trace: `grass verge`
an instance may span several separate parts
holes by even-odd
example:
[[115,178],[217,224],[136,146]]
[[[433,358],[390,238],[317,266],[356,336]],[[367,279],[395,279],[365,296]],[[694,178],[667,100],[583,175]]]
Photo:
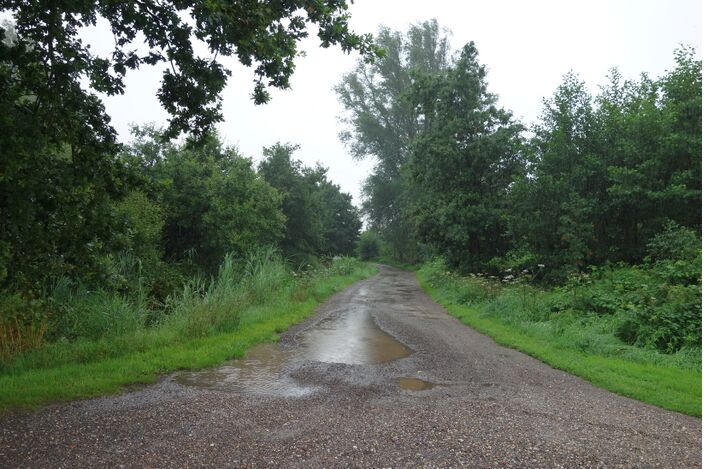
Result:
[[[13,362],[4,364],[0,372],[0,411],[16,408],[35,409],[48,403],[92,397],[120,392],[127,385],[152,383],[162,374],[181,369],[198,369],[216,365],[228,359],[241,357],[253,344],[278,340],[278,334],[312,314],[316,306],[333,294],[359,280],[373,275],[376,269],[370,265],[350,259],[341,259],[326,267],[299,278],[284,277],[280,284],[267,289],[265,275],[254,276],[244,289],[241,278],[232,294],[224,293],[223,281],[228,277],[222,274],[196,302],[188,292],[188,301],[181,298],[175,311],[158,326],[139,330],[132,333],[92,340],[80,340],[69,343],[53,343],[19,356]],[[225,317],[225,306],[233,309],[230,314],[234,321]]]
[[[702,408],[701,399],[702,394],[701,355],[697,358],[692,352],[685,354],[664,354],[620,343],[604,326],[604,320],[577,317],[568,314],[552,315],[548,309],[551,299],[551,293],[525,287],[504,287],[482,281],[478,282],[439,270],[437,266],[427,264],[417,271],[418,280],[425,291],[451,314],[470,327],[490,337],[499,344],[513,348],[532,356],[554,367],[585,379],[598,387],[666,409],[700,417]],[[526,296],[531,300],[526,305]]]

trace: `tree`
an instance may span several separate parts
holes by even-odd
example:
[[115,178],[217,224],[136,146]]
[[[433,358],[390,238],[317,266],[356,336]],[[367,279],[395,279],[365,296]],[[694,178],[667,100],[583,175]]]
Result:
[[[62,94],[52,100],[37,95],[30,85],[40,81],[42,64],[31,47],[23,42],[12,26],[5,24],[0,30],[0,109],[0,189],[0,286],[35,292],[41,289],[45,278],[62,276],[81,277],[88,282],[98,281],[106,273],[102,267],[104,254],[116,248],[112,233],[117,229],[112,216],[112,201],[123,193],[124,174],[115,156],[116,146],[93,130],[102,124],[102,108],[97,100],[83,94],[73,95],[71,87],[55,82]],[[57,100],[65,104],[62,113],[52,113]]]
[[665,192],[676,204],[667,215],[676,222],[695,229],[701,234],[702,140],[702,61],[696,59],[695,50],[691,47],[682,47],[674,52],[676,68],[658,81],[662,94],[662,106],[667,119],[667,128],[671,136],[665,143],[668,156],[661,163],[667,176]]
[[371,224],[388,242],[396,258],[412,261],[416,255],[416,243],[410,221],[404,216],[408,199],[413,196],[405,188],[401,170],[408,160],[411,143],[422,126],[415,108],[406,98],[407,91],[419,77],[439,73],[449,65],[449,45],[446,32],[434,20],[411,26],[405,34],[382,27],[375,42],[386,51],[385,56],[372,64],[361,61],[354,71],[345,75],[336,89],[340,101],[347,111],[345,121],[348,127],[341,135],[343,142],[347,143],[354,158],[375,158],[376,166],[363,185],[364,210]]
[[357,248],[359,258],[365,261],[373,260],[379,257],[381,253],[381,241],[376,233],[370,231],[366,231],[361,233]]
[[259,172],[267,183],[276,189],[282,196],[282,210],[286,220],[285,229],[280,246],[285,256],[299,263],[306,262],[321,249],[323,241],[323,229],[321,217],[321,204],[319,198],[315,196],[314,186],[307,181],[305,177],[306,171],[301,162],[292,158],[293,152],[300,148],[296,145],[278,143],[270,147],[265,147],[263,151],[265,158],[259,165]]
[[657,81],[644,76],[637,82],[614,79],[598,98],[601,130],[611,144],[602,151],[603,159],[609,162],[606,181],[608,194],[604,219],[608,230],[604,234],[615,247],[609,258],[631,262],[640,262],[645,254],[647,241],[659,233],[668,220],[701,231],[701,61],[695,60],[693,50],[683,48],[675,52],[676,68]]
[[[224,88],[230,72],[217,58],[235,57],[244,65],[253,66],[256,77],[253,98],[256,103],[268,102],[267,86],[287,88],[295,67],[294,60],[298,53],[298,42],[308,36],[307,25],[316,25],[322,48],[337,44],[346,52],[359,50],[365,59],[370,60],[378,53],[369,35],[357,35],[348,28],[347,1],[286,0],[275,2],[244,1],[232,2],[138,0],[129,2],[58,0],[53,2],[1,0],[0,9],[11,13],[16,27],[16,41],[0,45],[0,56],[17,70],[11,86],[23,89],[35,96],[34,113],[49,113],[59,120],[62,110],[81,107],[90,112],[84,117],[94,120],[95,131],[109,138],[112,131],[101,108],[81,101],[96,101],[79,86],[83,77],[93,90],[111,95],[123,93],[126,73],[143,65],[165,64],[161,88],[158,94],[161,103],[172,116],[166,134],[173,137],[180,132],[203,134],[221,119],[219,94]],[[114,48],[109,57],[99,57],[80,38],[80,28],[95,25],[99,17],[107,20],[115,40]],[[207,47],[210,57],[200,57],[196,51],[198,41]],[[148,49],[140,53],[138,38],[141,33]]]
[[[287,0],[275,2],[244,1],[240,2],[134,0],[125,2],[56,0],[51,2],[0,0],[0,11],[11,13],[13,25],[3,24],[0,33],[0,163],[0,286],[38,291],[46,279],[63,275],[89,282],[100,282],[105,275],[105,257],[123,249],[112,212],[115,204],[130,191],[130,177],[117,157],[121,148],[98,94],[115,95],[124,92],[126,73],[143,65],[165,65],[158,98],[171,116],[165,137],[173,137],[183,132],[206,140],[213,125],[221,119],[219,96],[230,73],[221,59],[232,57],[255,70],[254,101],[260,103],[268,101],[267,87],[288,88],[300,40],[307,36],[307,25],[317,26],[322,48],[337,44],[345,51],[358,50],[368,60],[378,53],[369,36],[359,36],[348,29],[347,1]],[[80,37],[81,28],[96,25],[99,17],[106,20],[116,41],[112,53],[105,57],[97,56]],[[195,50],[208,49],[208,57],[200,57]]]
[[226,254],[231,253],[237,258],[243,258],[258,247],[277,244],[283,233],[285,219],[281,209],[281,195],[254,172],[252,161],[239,155],[234,148],[223,147],[216,135],[210,135],[199,146],[187,141],[184,145],[165,144],[158,131],[145,129],[125,158],[136,171],[141,171],[148,190],[163,209],[165,216],[163,237],[166,259],[182,262],[191,259],[204,272],[213,274]]
[[323,177],[318,184],[318,195],[322,209],[323,241],[321,252],[327,256],[342,255],[352,255],[362,227],[359,211],[352,203],[351,195],[341,192],[340,187],[326,179],[327,170],[323,168],[318,168]]
[[327,169],[319,165],[314,168],[305,167],[299,160],[293,159],[293,154],[299,147],[295,145],[278,143],[272,146],[264,148],[265,159],[259,164],[259,172],[265,180],[279,191],[283,198],[282,209],[286,219],[286,228],[281,243],[281,248],[285,256],[299,263],[307,262],[314,256],[327,255],[349,254],[353,251],[361,226],[358,212],[351,202],[351,196],[340,191],[339,186],[331,183],[327,178]]
[[534,128],[534,136],[527,153],[533,155],[530,175],[517,182],[512,189],[511,232],[517,245],[524,246],[561,279],[568,271],[608,262],[641,263],[647,252],[647,243],[671,221],[701,232],[701,62],[694,59],[693,51],[685,48],[675,52],[676,67],[662,78],[654,80],[644,75],[638,80],[624,80],[616,69],[610,73],[608,83],[595,98],[591,96],[583,83],[573,74],[568,74],[552,98],[546,101],[541,121]]
[[444,74],[419,81],[414,85],[414,96],[424,128],[415,139],[408,165],[408,174],[411,189],[417,194],[411,207],[419,238],[433,246],[446,257],[450,264],[463,270],[471,270],[479,268],[492,258],[503,255],[509,247],[506,235],[507,195],[514,177],[523,170],[521,139],[522,126],[513,121],[511,113],[496,107],[496,96],[487,91],[485,67],[478,62],[478,54],[473,42],[464,47],[455,63]]
[[520,247],[526,246],[550,269],[574,269],[586,264],[592,256],[593,238],[595,234],[594,211],[599,205],[598,200],[605,197],[605,162],[600,160],[597,152],[600,147],[592,101],[584,83],[573,73],[568,73],[552,97],[544,102],[544,109],[539,123],[532,128],[534,136],[527,151],[530,161],[529,175],[517,181],[512,188],[510,225],[515,244]]

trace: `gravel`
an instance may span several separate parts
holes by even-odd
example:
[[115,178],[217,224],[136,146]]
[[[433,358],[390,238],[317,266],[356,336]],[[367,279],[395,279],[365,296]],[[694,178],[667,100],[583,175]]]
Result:
[[[384,266],[376,277],[357,283],[321,306],[313,317],[287,331],[281,338],[281,348],[295,347],[298,334],[333,315],[350,314],[359,308],[370,308],[380,328],[415,351],[407,358],[376,365],[352,365],[307,361],[285,371],[290,377],[319,391],[300,397],[253,395],[181,385],[168,375],[154,385],[116,396],[49,406],[37,412],[11,412],[0,416],[0,467],[457,467],[701,467],[701,420],[661,409],[605,391],[518,352],[501,346],[459,323],[421,291],[412,274]],[[401,390],[396,381],[405,376],[435,383],[433,388],[420,391]]]

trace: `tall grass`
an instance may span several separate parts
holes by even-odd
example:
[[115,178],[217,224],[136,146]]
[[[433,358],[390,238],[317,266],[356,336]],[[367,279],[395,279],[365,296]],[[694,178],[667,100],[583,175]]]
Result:
[[10,318],[0,321],[0,361],[8,361],[13,359],[17,354],[38,348],[43,344],[47,326],[45,321],[25,323],[20,322],[18,318]]
[[194,278],[156,307],[141,295],[109,294],[103,291],[90,291],[82,287],[72,288],[66,281],[53,285],[51,305],[66,315],[61,321],[55,321],[54,341],[13,351],[0,359],[0,408],[37,405],[51,401],[92,396],[118,390],[124,384],[153,381],[155,375],[177,369],[209,366],[242,354],[253,343],[277,338],[275,334],[306,317],[320,301],[354,281],[372,275],[375,268],[351,258],[338,258],[305,272],[293,272],[274,250],[264,249],[239,262],[231,256],[225,257],[216,277],[206,280]]
[[[90,289],[83,285],[74,285],[65,278],[60,278],[47,288],[45,297],[35,302],[34,310],[20,311],[29,308],[27,301],[14,296],[6,298],[1,307],[4,320],[0,321],[0,369],[11,367],[15,358],[22,361],[34,355],[33,349],[51,348],[98,351],[106,342],[124,343],[126,337],[135,337],[137,343],[150,334],[174,336],[184,339],[207,336],[218,332],[235,330],[240,322],[242,312],[252,305],[271,300],[272,296],[285,295],[294,285],[297,276],[286,265],[274,249],[265,247],[239,262],[230,254],[225,257],[216,276],[207,281],[195,276],[161,303],[155,303],[148,297],[138,274],[138,262],[133,259],[118,259],[119,273],[129,277],[133,287],[129,293]],[[98,358],[105,356],[104,352],[97,354]]]
[[134,332],[144,327],[148,313],[147,302],[144,294],[138,294],[130,298],[124,294],[100,290],[90,290],[83,285],[74,287],[63,277],[57,281],[46,299],[51,308],[53,328],[52,335],[61,340],[74,340],[79,338],[90,339],[98,339],[102,337],[120,335]]
[[243,312],[250,307],[267,302],[271,302],[289,294],[295,282],[295,275],[286,265],[276,251],[271,248],[263,248],[250,255],[239,268],[231,255],[226,256],[218,271],[218,275],[206,284],[201,280],[196,279],[186,284],[179,294],[167,299],[167,309],[171,312],[164,318],[164,326],[178,331],[181,336],[188,338],[207,336],[219,332],[235,330],[241,322]]

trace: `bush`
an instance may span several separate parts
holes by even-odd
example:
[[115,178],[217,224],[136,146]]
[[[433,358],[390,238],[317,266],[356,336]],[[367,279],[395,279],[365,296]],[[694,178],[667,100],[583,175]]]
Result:
[[624,265],[594,269],[592,273],[572,276],[568,285],[561,289],[566,293],[563,298],[569,299],[568,304],[562,306],[563,310],[571,310],[583,317],[593,315],[613,317],[614,335],[627,344],[651,349],[666,353],[674,353],[684,348],[701,346],[701,283],[682,284],[672,280],[673,276],[662,272],[663,263],[673,261],[660,261],[654,265],[637,267]]
[[693,348],[700,347],[701,341],[701,288],[696,286],[666,285],[658,288],[650,299],[650,305],[643,301],[636,306],[632,304],[618,312],[623,319],[616,331],[616,336],[625,342],[633,345],[655,349],[667,353],[673,353],[685,348]]
[[668,222],[661,233],[655,236],[648,244],[648,255],[645,261],[661,279],[669,284],[690,285],[701,285],[701,239],[695,231],[678,225],[673,222]]
[[672,221],[668,221],[664,226],[662,232],[654,236],[647,245],[648,253],[645,261],[655,263],[662,260],[681,261],[691,261],[701,256],[701,240],[699,235],[693,230],[679,225]]
[[432,286],[443,290],[443,294],[455,304],[479,307],[482,315],[495,317],[503,322],[538,331],[549,331],[579,350],[602,353],[606,350],[620,351],[625,344],[655,353],[676,354],[701,347],[701,280],[689,284],[672,281],[673,275],[662,271],[663,263],[686,262],[668,260],[640,267],[621,265],[591,268],[589,273],[572,274],[564,286],[541,291],[527,282],[537,276],[527,270],[514,274],[504,273],[502,280],[483,274],[458,275],[448,270],[442,259],[437,259],[422,266],[421,274]]
[[380,256],[382,243],[380,237],[375,232],[369,231],[365,231],[360,236],[357,248],[358,256],[361,260],[366,261],[376,259]]

